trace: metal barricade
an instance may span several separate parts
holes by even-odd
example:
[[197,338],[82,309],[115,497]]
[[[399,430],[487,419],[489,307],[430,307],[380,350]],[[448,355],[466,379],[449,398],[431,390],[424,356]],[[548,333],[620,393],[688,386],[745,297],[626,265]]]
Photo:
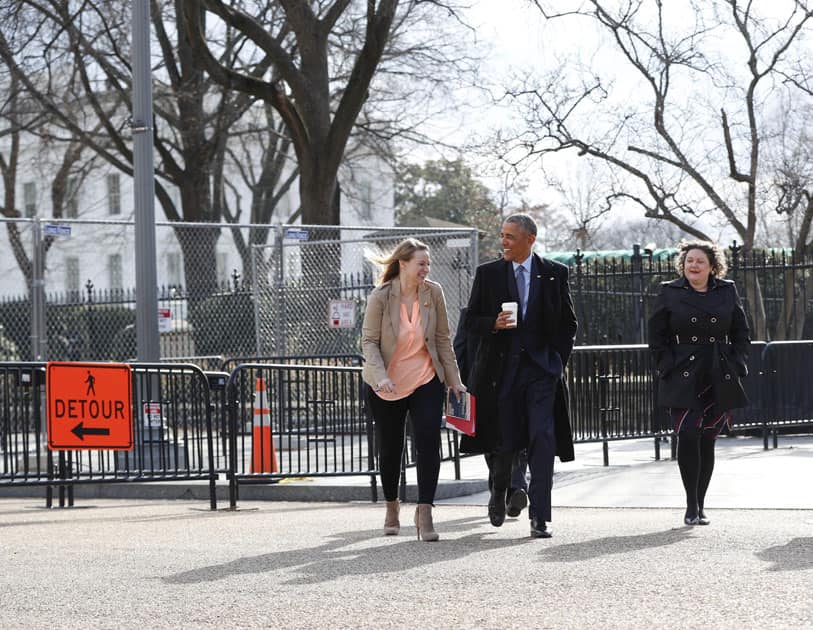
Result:
[[[133,450],[48,450],[45,399],[47,372],[45,363],[0,363],[0,394],[2,462],[0,485],[46,486],[46,504],[51,507],[53,487],[59,488],[60,505],[73,504],[73,488],[80,484],[191,480],[207,480],[211,508],[216,509],[215,482],[217,478],[214,445],[215,432],[212,421],[208,379],[198,367],[186,364],[146,363],[131,364],[133,436]],[[110,364],[82,364],[104,368]]]
[[768,449],[769,437],[773,437],[773,447],[777,448],[779,429],[788,429],[801,432],[810,432],[813,427],[813,372],[810,367],[813,362],[813,341],[804,340],[800,341],[783,341],[766,343],[762,356],[762,368],[763,376],[762,401],[764,448]]
[[323,366],[342,366],[347,367],[363,365],[363,356],[359,354],[326,354],[324,355],[305,355],[271,356],[233,357],[223,360],[220,366],[220,371],[230,372],[238,365],[251,363],[274,364],[289,364]]
[[45,364],[37,362],[16,363],[2,362],[0,366],[0,452],[2,456],[0,470],[0,485],[18,485],[23,483],[47,481],[53,479],[54,470],[53,455],[46,447],[47,443],[44,408],[45,384]]
[[609,465],[609,441],[655,437],[655,456],[659,457],[660,439],[671,432],[661,425],[654,405],[652,360],[647,345],[638,344],[619,346],[582,346],[574,348],[567,371],[571,424],[575,443],[603,442],[604,464]]
[[238,365],[232,372],[227,387],[231,458],[230,495],[231,506],[236,507],[239,483],[267,483],[287,477],[369,476],[373,501],[377,499],[374,432],[364,396],[360,367],[314,366],[291,364],[253,364]]
[[766,388],[768,384],[765,371],[765,353],[767,345],[764,341],[752,341],[747,364],[748,370],[748,375],[742,379],[742,384],[749,401],[748,406],[732,410],[732,423],[731,430],[737,432],[762,432],[766,437],[767,433],[765,410],[766,400],[770,400],[771,394]]

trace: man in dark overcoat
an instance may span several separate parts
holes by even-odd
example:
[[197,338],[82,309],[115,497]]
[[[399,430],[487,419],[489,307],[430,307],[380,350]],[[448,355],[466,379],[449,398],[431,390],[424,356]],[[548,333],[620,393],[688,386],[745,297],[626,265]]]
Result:
[[[463,384],[468,387],[470,383],[470,371],[476,355],[479,342],[479,337],[469,332],[467,328],[467,321],[468,309],[464,307],[460,312],[457,329],[453,342],[453,347],[456,357]],[[527,455],[524,449],[516,453],[512,465],[512,469],[506,503],[506,514],[511,517],[517,517],[527,505],[527,490],[528,486],[526,478],[527,468]],[[486,452],[485,457],[489,467],[489,492],[491,489],[493,479],[491,473],[491,454]]]
[[[466,326],[468,331],[479,338],[479,346],[469,374],[469,389],[477,401],[477,435],[461,438],[461,451],[489,454],[493,481],[488,509],[491,524],[499,527],[504,522],[512,459],[517,451],[526,448],[531,480],[528,490],[532,538],[550,537],[551,501],[554,455],[564,462],[574,460],[574,454],[564,370],[574,345],[577,322],[569,289],[567,267],[532,254],[537,232],[536,224],[528,214],[513,214],[505,220],[501,229],[502,259],[478,266],[467,308]],[[511,313],[502,309],[504,302],[518,302],[517,325],[511,322]]]

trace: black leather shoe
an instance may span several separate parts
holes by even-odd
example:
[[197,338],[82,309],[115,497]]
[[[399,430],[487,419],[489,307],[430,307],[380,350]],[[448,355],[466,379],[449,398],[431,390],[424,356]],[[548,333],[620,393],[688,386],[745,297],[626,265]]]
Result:
[[709,525],[710,521],[706,516],[702,510],[701,510],[698,515],[698,525]]
[[532,518],[530,522],[530,536],[533,538],[552,538],[552,532],[548,529],[546,524],[544,520],[540,520],[536,518]]
[[488,513],[491,524],[496,527],[500,527],[504,522],[506,514],[506,503],[505,499],[507,491],[498,492],[492,491],[488,506]]
[[693,526],[701,524],[700,521],[699,517],[695,516],[685,516],[684,519],[684,524],[688,526]]
[[510,493],[506,504],[506,512],[508,517],[518,517],[522,511],[528,504],[528,498],[527,493],[524,489],[520,488]]

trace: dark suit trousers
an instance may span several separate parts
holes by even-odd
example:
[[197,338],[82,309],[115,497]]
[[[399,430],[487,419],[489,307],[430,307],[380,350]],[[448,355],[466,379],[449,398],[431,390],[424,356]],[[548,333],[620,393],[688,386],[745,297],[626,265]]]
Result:
[[519,362],[513,380],[508,373],[500,390],[499,403],[500,444],[494,456],[508,461],[503,464],[497,464],[494,469],[495,475],[500,475],[500,480],[495,476],[494,484],[498,489],[509,487],[511,468],[510,462],[523,441],[527,441],[527,458],[531,480],[528,488],[529,502],[529,516],[551,521],[551,496],[556,446],[554,428],[554,406],[556,386],[558,379],[542,369],[523,355]]

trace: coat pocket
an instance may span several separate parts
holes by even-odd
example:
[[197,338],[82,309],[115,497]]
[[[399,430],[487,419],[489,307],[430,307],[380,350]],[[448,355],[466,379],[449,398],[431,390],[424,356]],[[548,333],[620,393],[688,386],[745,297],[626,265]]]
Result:
[[723,359],[738,377],[742,378],[748,376],[748,367],[744,358],[738,355],[731,346],[725,346],[721,353]]

